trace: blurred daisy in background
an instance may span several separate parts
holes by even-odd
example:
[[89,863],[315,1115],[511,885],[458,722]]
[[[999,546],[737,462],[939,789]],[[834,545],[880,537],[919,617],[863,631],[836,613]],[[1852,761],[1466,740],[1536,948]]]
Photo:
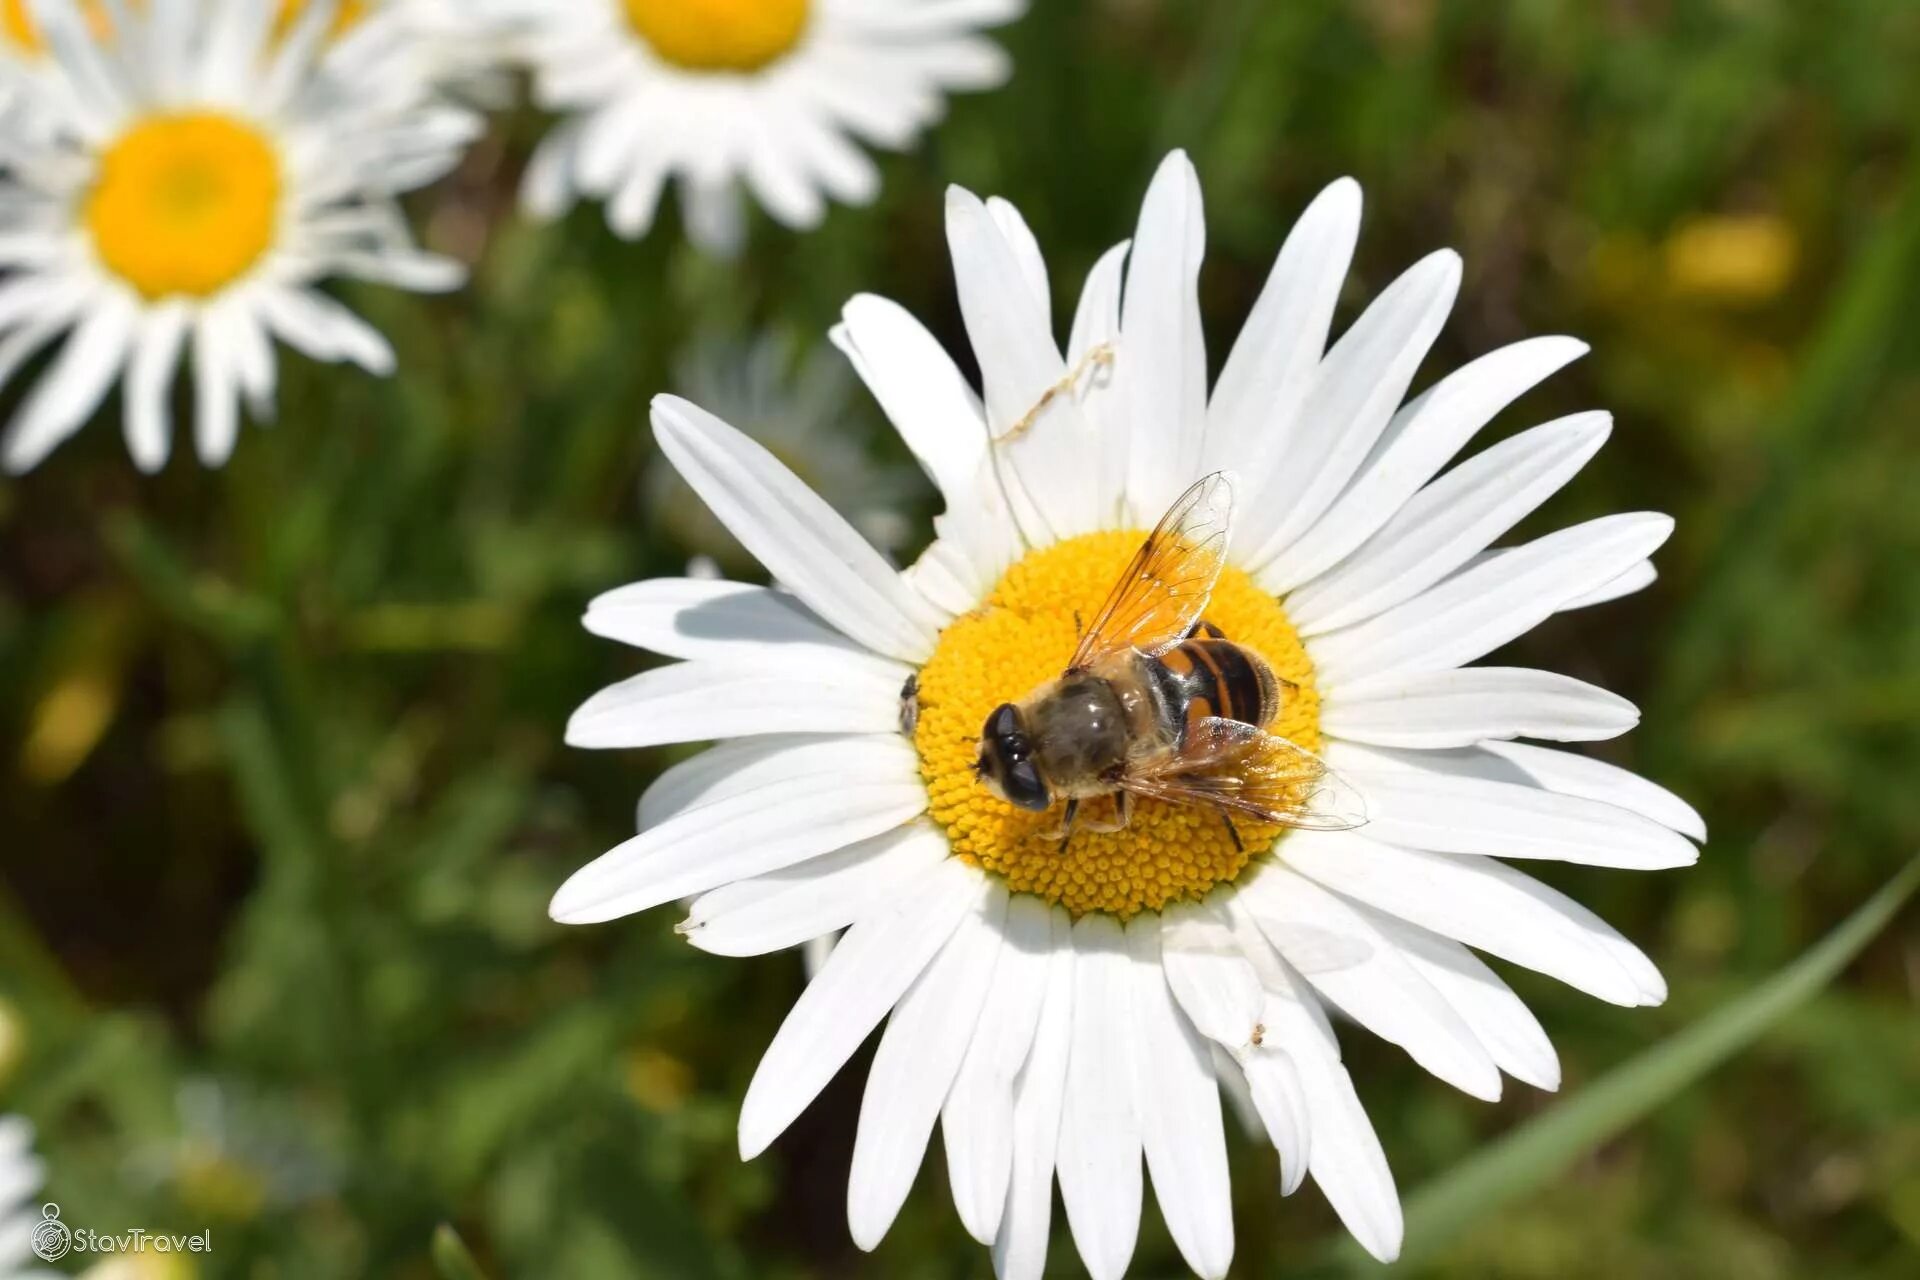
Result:
[[45,1165],[34,1155],[34,1130],[22,1116],[0,1116],[0,1280],[55,1280],[55,1273],[37,1266],[34,1252],[35,1232],[44,1221],[37,1195],[45,1184]]
[[130,452],[141,469],[158,469],[171,451],[171,382],[182,364],[192,364],[195,444],[203,463],[219,466],[234,448],[242,401],[257,420],[274,412],[276,337],[319,361],[349,360],[376,374],[391,372],[395,354],[382,336],[316,287],[329,276],[347,276],[425,292],[452,289],[464,279],[458,263],[417,249],[394,198],[444,174],[483,125],[466,109],[430,101],[402,81],[347,76],[326,52],[340,17],[332,3],[314,3],[283,26],[278,0],[215,0],[120,9],[111,32],[95,30],[72,0],[38,0],[39,29],[68,92],[40,97],[45,137],[14,137],[0,193],[0,384],[57,337],[67,336],[6,428],[0,451],[9,470],[27,470],[83,424],[124,374],[123,422]]
[[830,200],[863,205],[878,192],[879,170],[859,144],[902,151],[942,115],[947,93],[997,87],[1010,72],[1004,51],[978,32],[1018,18],[1027,0],[631,0],[519,0],[537,104],[564,116],[537,151],[526,176],[523,201],[536,216],[555,217],[581,196],[607,201],[607,223],[622,236],[639,237],[652,226],[665,183],[677,177],[688,235],[711,252],[731,252],[743,238],[741,187],[784,225],[800,230],[818,225]]
[[[1381,1260],[1399,1253],[1403,1219],[1387,1161],[1342,1061],[1328,1012],[1337,1009],[1473,1097],[1499,1098],[1503,1073],[1546,1090],[1559,1085],[1559,1062],[1538,1021],[1469,946],[1623,1006],[1659,1004],[1666,986],[1645,954],[1590,912],[1503,858],[1652,870],[1692,864],[1705,829],[1685,802],[1631,772],[1552,746],[1624,733],[1638,712],[1611,693],[1554,672],[1471,664],[1550,617],[1643,587],[1672,521],[1655,513],[1608,516],[1504,548],[1493,545],[1591,459],[1610,430],[1606,414],[1581,413],[1518,433],[1444,469],[1500,411],[1586,349],[1569,338],[1540,338],[1493,351],[1401,403],[1454,303],[1461,262],[1444,251],[1415,264],[1326,346],[1360,221],[1359,188],[1337,181],[1302,215],[1210,393],[1197,293],[1205,226],[1196,173],[1176,152],[1151,183],[1134,238],[1096,263],[1061,348],[1045,259],[1014,207],[953,190],[947,223],[963,317],[985,386],[978,395],[930,333],[895,303],[865,295],[846,306],[840,343],[946,500],[931,549],[902,574],[767,449],[691,402],[663,396],[652,418],[663,453],[781,587],[684,580],[643,581],[592,602],[589,630],[680,660],[601,691],[569,723],[571,744],[607,748],[727,740],[665,773],[641,799],[641,833],[572,876],[551,904],[558,921],[601,922],[696,895],[681,932],[718,955],[762,954],[847,929],[765,1053],[741,1109],[741,1153],[762,1153],[886,1019],[860,1111],[847,1204],[854,1242],[874,1248],[901,1207],[939,1120],[956,1209],[1004,1278],[1042,1274],[1056,1177],[1075,1244],[1094,1280],[1125,1272],[1140,1223],[1145,1166],[1173,1241],[1198,1275],[1225,1276],[1235,1246],[1220,1090],[1247,1095],[1278,1155],[1283,1192],[1311,1175],[1360,1244]],[[1143,799],[1125,830],[1057,836],[1058,814],[1018,810],[988,793],[974,767],[988,713],[1056,676],[1149,528],[1198,476],[1237,471],[1234,534],[1204,616],[1293,682],[1275,731],[1324,757],[1361,797],[1369,820],[1355,831],[1288,831]]]
[[172,1141],[140,1150],[128,1158],[128,1171],[135,1182],[149,1186],[168,1185],[177,1201],[193,1215],[220,1222],[250,1221],[264,1213],[306,1204],[334,1194],[341,1183],[337,1162],[327,1155],[318,1135],[302,1128],[311,1115],[268,1093],[207,1078],[191,1078],[175,1091],[179,1131]]
[[[745,431],[838,508],[870,542],[891,554],[914,534],[905,510],[925,495],[924,481],[912,470],[875,460],[867,433],[849,426],[861,413],[852,401],[856,383],[843,358],[823,345],[797,354],[795,342],[767,333],[749,342],[697,339],[676,363],[673,386],[682,397],[705,406]],[[657,459],[647,477],[645,510],[698,560],[735,575],[753,571],[754,559],[669,464]]]

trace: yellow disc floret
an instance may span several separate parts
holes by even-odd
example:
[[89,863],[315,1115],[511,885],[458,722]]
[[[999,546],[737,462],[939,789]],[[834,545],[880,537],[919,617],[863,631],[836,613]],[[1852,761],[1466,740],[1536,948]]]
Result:
[[748,72],[758,70],[788,53],[802,39],[809,16],[810,0],[622,0],[629,25],[662,60],[689,70],[712,72]]
[[[1104,912],[1124,918],[1204,893],[1239,876],[1251,859],[1268,851],[1283,829],[1236,816],[1232,832],[1216,810],[1145,800],[1136,803],[1129,828],[1112,833],[1076,830],[1064,852],[1056,834],[1062,811],[1035,813],[1017,808],[991,795],[974,773],[981,730],[990,712],[1002,702],[1019,701],[1061,672],[1076,647],[1080,622],[1090,622],[1145,535],[1139,531],[1086,535],[1031,554],[1006,572],[983,607],[950,623],[918,678],[919,716],[914,735],[933,817],[945,827],[956,854],[1003,878],[1013,891],[1034,893],[1075,913]],[[1293,683],[1271,732],[1310,750],[1320,750],[1319,701],[1311,661],[1279,602],[1231,566],[1223,572],[1204,616],[1230,639],[1261,654],[1282,678]]]
[[213,111],[148,117],[132,126],[104,151],[96,181],[85,203],[85,218],[101,263],[150,300],[177,295],[205,297],[227,286],[253,266],[275,241],[282,195],[281,163],[272,142],[256,128]]

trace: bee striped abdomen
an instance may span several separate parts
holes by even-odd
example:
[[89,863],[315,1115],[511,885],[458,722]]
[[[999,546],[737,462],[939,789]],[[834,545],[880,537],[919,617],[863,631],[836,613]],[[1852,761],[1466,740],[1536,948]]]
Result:
[[1216,716],[1262,727],[1270,723],[1280,711],[1281,685],[1267,663],[1254,652],[1225,639],[1196,637],[1187,640],[1160,656],[1159,663],[1178,684],[1185,703],[1185,722],[1191,724]]

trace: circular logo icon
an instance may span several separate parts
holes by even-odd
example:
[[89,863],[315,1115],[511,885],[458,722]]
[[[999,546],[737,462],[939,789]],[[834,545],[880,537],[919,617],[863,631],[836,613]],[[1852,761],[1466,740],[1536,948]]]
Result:
[[65,1257],[72,1247],[73,1234],[70,1228],[60,1221],[60,1209],[58,1205],[49,1203],[42,1207],[43,1220],[35,1226],[31,1239],[33,1252],[44,1261],[53,1262]]

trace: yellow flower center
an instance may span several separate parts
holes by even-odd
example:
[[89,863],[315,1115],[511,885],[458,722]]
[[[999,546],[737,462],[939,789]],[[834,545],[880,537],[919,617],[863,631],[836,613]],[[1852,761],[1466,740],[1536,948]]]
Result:
[[752,72],[772,63],[790,51],[802,39],[809,15],[810,0],[621,0],[630,27],[665,61],[690,70],[716,72]]
[[[1140,531],[1085,535],[1029,555],[1006,572],[983,608],[957,619],[944,630],[933,655],[919,674],[919,720],[914,734],[933,817],[945,827],[956,855],[1002,877],[1013,891],[1033,893],[1074,913],[1103,912],[1123,918],[1194,897],[1239,876],[1251,859],[1268,851],[1284,828],[1235,817],[1240,846],[1217,810],[1145,800],[1136,803],[1128,829],[1109,833],[1076,829],[1064,853],[1056,835],[1061,807],[1040,814],[1017,808],[993,796],[974,774],[980,734],[989,713],[1002,702],[1019,701],[1061,672],[1078,642],[1078,618],[1091,621],[1144,536]],[[1312,751],[1320,750],[1319,700],[1310,659],[1280,604],[1239,569],[1224,570],[1205,616],[1230,639],[1262,655],[1282,678],[1295,684],[1270,731]],[[1106,801],[1083,803],[1082,816],[1112,817]]]
[[85,204],[85,216],[100,262],[150,300],[180,294],[203,297],[217,292],[247,271],[274,242],[282,193],[281,165],[273,143],[256,128],[215,112],[191,112],[151,117],[133,125],[103,152],[98,178]]

